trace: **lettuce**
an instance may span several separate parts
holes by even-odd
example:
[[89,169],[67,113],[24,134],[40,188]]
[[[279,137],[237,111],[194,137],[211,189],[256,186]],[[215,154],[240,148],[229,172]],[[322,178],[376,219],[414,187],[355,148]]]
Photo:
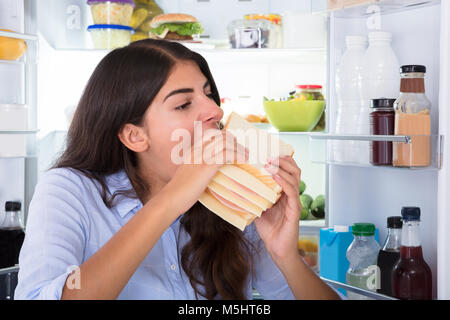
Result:
[[163,24],[157,27],[158,28],[153,28],[152,27],[151,32],[159,35],[163,33],[166,28],[171,32],[175,32],[182,36],[190,36],[196,34],[200,34],[204,31],[200,23],[196,22],[190,23],[185,23],[181,24],[169,23]]

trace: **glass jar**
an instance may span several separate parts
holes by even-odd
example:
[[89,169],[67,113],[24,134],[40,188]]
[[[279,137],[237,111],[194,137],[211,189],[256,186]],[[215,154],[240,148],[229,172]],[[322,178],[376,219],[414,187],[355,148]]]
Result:
[[135,0],[136,7],[134,9],[131,21],[131,26],[136,30],[136,34],[146,34],[148,39],[148,32],[150,31],[151,27],[150,23],[153,18],[158,15],[164,13],[160,6],[153,0]]
[[431,126],[431,103],[425,94],[425,90],[424,79],[426,71],[426,67],[421,65],[405,65],[401,67],[401,77],[400,94],[394,105],[395,113],[395,135],[406,135],[411,136],[411,144],[401,143],[393,143],[393,165],[403,167],[429,166],[431,162],[431,148],[430,144]]
[[[384,98],[380,99],[371,99],[371,105],[372,111],[369,116],[370,124],[370,135],[393,135],[394,133],[395,114],[393,106],[396,99],[387,99]],[[370,163],[374,165],[392,165],[392,142],[382,141],[370,141]]]
[[297,85],[296,87],[295,98],[297,98],[301,100],[324,100],[324,96],[322,94],[322,86],[320,85]]
[[282,23],[282,19],[280,14],[248,14],[244,16],[244,20],[259,20],[263,19],[268,21],[272,23],[273,27],[270,32],[269,39],[268,48],[282,48],[283,46]]

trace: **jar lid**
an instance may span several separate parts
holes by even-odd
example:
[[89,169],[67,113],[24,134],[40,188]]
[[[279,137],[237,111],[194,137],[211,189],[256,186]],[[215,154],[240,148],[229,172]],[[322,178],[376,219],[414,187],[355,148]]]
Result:
[[418,207],[403,207],[401,211],[401,216],[402,214],[403,221],[407,222],[408,221],[420,221],[420,208]]
[[92,25],[88,26],[87,30],[89,31],[93,29],[118,29],[131,31],[135,30],[131,27],[129,26],[120,25],[106,24],[94,24],[96,25]]
[[400,216],[392,216],[387,218],[387,226],[388,228],[401,229],[402,227],[402,217]]
[[135,5],[134,0],[88,0],[87,3],[89,5],[97,3],[112,2],[125,4],[129,4],[133,6],[134,9]]
[[5,211],[20,211],[21,209],[21,203],[16,201],[7,201],[5,204]]
[[422,65],[404,65],[400,67],[400,72],[403,73],[426,73],[426,67]]
[[373,99],[372,98],[370,107],[373,108],[392,108],[394,107],[394,103],[396,100],[397,99],[387,98],[380,98],[378,99]]
[[320,85],[296,85],[297,88],[304,89],[322,89],[322,86]]
[[356,236],[373,236],[375,233],[375,228],[374,224],[370,223],[354,223],[352,227],[352,234]]

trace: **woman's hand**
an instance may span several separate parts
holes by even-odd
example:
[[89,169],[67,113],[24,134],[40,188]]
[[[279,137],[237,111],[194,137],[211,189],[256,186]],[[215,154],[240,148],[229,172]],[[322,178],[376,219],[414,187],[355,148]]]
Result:
[[295,162],[291,157],[279,157],[276,161],[272,160],[265,166],[266,170],[272,174],[275,181],[282,187],[283,191],[282,195],[278,202],[272,207],[264,212],[260,218],[255,220],[256,228],[267,249],[275,263],[279,266],[299,258],[297,249],[299,226],[299,221],[302,208],[299,198],[299,190],[301,171]]
[[179,165],[174,175],[168,184],[158,193],[157,197],[163,197],[162,199],[168,206],[167,211],[174,214],[175,218],[189,210],[197,201],[221,166],[228,163],[244,162],[248,160],[248,150],[238,143],[236,139],[230,132],[218,130],[207,130],[202,136],[201,141],[196,141],[184,157],[183,163]]

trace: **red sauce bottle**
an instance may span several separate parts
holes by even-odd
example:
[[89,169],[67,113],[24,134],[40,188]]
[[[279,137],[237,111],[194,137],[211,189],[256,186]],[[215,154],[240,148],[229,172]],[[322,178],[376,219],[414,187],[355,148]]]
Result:
[[393,268],[391,276],[392,288],[392,295],[397,298],[411,300],[432,300],[432,274],[430,268],[423,257],[422,248],[420,240],[419,228],[420,222],[420,208],[414,207],[404,207],[402,210],[403,225],[402,230],[402,244],[400,248],[400,259]]
[[[372,111],[369,116],[370,118],[370,131],[371,135],[394,135],[395,113],[393,106],[396,99],[388,99],[383,98],[379,99],[375,99],[371,100],[371,105]],[[374,165],[392,165],[393,147],[392,142],[378,141],[370,141],[370,163]]]

